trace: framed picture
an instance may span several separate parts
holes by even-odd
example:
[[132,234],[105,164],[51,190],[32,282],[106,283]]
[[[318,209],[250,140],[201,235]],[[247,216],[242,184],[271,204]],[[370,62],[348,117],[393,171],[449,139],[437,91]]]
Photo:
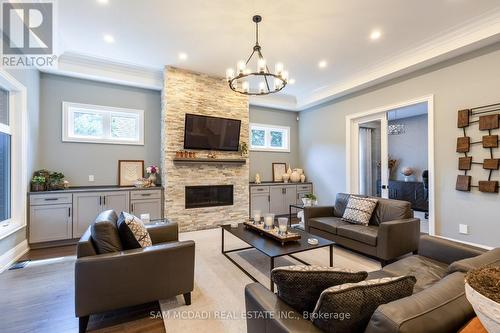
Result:
[[133,186],[136,180],[141,179],[139,178],[144,178],[144,160],[119,160],[118,163],[119,164],[118,168],[118,172],[119,186]]
[[272,163],[273,179],[274,182],[280,182],[282,181],[282,177],[286,172],[286,163]]

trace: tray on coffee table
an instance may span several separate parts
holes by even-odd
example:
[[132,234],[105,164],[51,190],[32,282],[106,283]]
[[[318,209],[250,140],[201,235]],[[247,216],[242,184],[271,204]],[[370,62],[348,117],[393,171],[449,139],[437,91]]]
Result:
[[301,236],[300,234],[288,231],[284,236],[280,234],[277,227],[273,227],[272,229],[265,229],[263,223],[259,224],[255,224],[247,220],[244,224],[246,228],[257,231],[262,235],[266,236],[278,241],[283,245],[287,242],[300,240]]

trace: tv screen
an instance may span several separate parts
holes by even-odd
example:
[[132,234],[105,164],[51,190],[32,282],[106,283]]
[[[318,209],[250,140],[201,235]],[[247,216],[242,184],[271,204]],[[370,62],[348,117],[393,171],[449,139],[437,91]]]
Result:
[[225,151],[238,151],[239,147],[239,141],[241,121],[239,120],[223,118],[186,114],[185,118],[184,149],[218,150]]

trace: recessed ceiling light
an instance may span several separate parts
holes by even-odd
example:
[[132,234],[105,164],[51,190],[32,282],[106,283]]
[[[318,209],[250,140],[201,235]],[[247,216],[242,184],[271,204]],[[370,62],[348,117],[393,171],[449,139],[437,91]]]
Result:
[[319,68],[323,68],[327,67],[327,61],[325,60],[321,60],[320,62],[319,60],[318,66]]
[[178,54],[179,61],[180,60],[185,60],[189,57],[188,56],[186,53],[182,52]]
[[295,82],[295,79],[291,78],[288,83],[293,84],[291,85],[295,84],[296,80]]
[[114,37],[113,36],[109,34],[105,34],[103,37],[104,41],[108,43],[114,43],[115,41]]
[[373,30],[370,35],[370,39],[374,40],[378,40],[381,36],[381,34],[382,34],[380,30]]
[[102,5],[105,5],[109,3],[109,0],[97,0],[98,3]]

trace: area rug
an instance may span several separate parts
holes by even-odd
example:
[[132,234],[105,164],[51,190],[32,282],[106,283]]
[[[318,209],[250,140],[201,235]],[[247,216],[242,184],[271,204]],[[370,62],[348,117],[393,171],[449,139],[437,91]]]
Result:
[[[245,285],[254,282],[221,253],[221,229],[216,229],[184,233],[180,234],[180,240],[193,239],[196,244],[195,277],[195,285],[190,306],[185,305],[182,296],[165,300],[160,302],[162,313],[157,315],[163,315],[166,333],[187,332],[246,332],[244,292]],[[230,253],[231,257],[252,274],[259,282],[268,287],[270,282],[269,277],[269,258],[256,250],[244,250],[246,251]],[[341,248],[335,247],[334,252],[334,265],[338,267],[370,271],[380,269],[380,264],[375,261]],[[297,254],[295,255],[310,264],[327,266],[329,259],[328,247]],[[225,239],[225,249],[239,248],[249,246],[226,232]],[[280,257],[275,260],[275,266],[296,265],[301,263],[289,257]]]

